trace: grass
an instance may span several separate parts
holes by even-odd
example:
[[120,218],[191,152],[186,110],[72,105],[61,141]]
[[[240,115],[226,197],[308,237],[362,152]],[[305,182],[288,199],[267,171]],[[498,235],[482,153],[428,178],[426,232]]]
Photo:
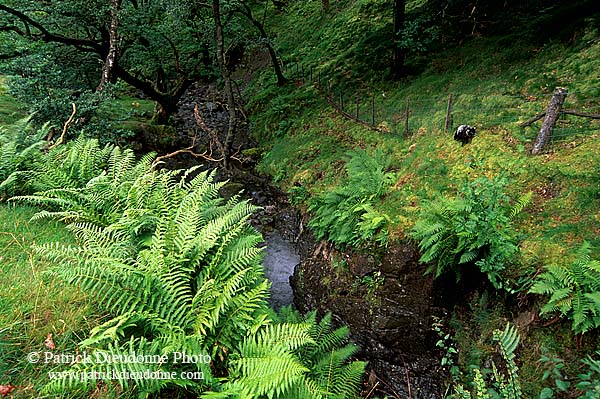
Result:
[[0,74],[0,125],[8,125],[28,115],[24,111],[25,107],[16,100],[12,96],[8,95],[7,90],[5,84],[4,78]]
[[[343,156],[352,148],[376,148],[388,154],[397,179],[392,188],[374,207],[390,217],[390,238],[402,238],[412,226],[422,203],[439,195],[452,196],[465,182],[481,176],[507,175],[512,179],[507,193],[514,199],[529,191],[533,192],[533,203],[514,221],[523,238],[520,258],[509,272],[525,286],[538,269],[549,263],[571,264],[575,251],[585,239],[595,247],[593,258],[600,259],[600,121],[570,117],[561,118],[546,153],[536,158],[528,154],[541,122],[526,129],[518,124],[544,110],[555,87],[564,86],[570,90],[564,108],[600,114],[600,35],[592,17],[574,33],[569,41],[550,40],[543,44],[512,37],[470,37],[459,46],[428,55],[421,72],[398,82],[391,82],[380,67],[387,62],[385,52],[361,50],[370,38],[385,35],[386,14],[375,7],[370,10],[360,9],[367,4],[376,5],[377,1],[338,2],[335,12],[323,13],[318,2],[290,4],[287,14],[269,22],[284,59],[296,61],[321,78],[321,92],[311,82],[278,89],[272,82],[271,71],[267,71],[247,89],[255,134],[266,150],[258,169],[272,176],[277,184],[293,193],[303,193],[293,199],[302,205],[341,184],[345,175]],[[491,293],[486,303],[463,304],[456,309],[454,326],[461,352],[461,364],[465,369],[492,356],[491,333],[524,310],[536,312],[535,297],[519,295],[519,305],[514,297]],[[518,353],[526,397],[539,397],[543,369],[537,361],[543,353],[567,359],[571,375],[577,374],[578,360],[599,346],[598,333],[576,344],[567,323],[556,322],[547,328],[540,320],[531,326]],[[323,91],[339,104],[339,93],[344,96],[348,112],[354,113],[357,99],[361,118],[370,122],[370,102],[375,101],[376,124],[390,132],[377,132],[341,117],[324,98]],[[479,134],[471,144],[462,146],[443,131],[449,94],[453,97],[453,127],[466,123],[476,126]],[[404,137],[405,109],[407,100],[410,108],[409,120],[410,136]],[[295,74],[295,64],[288,73]],[[307,38],[299,44],[298,37]]]
[[64,365],[28,363],[27,357],[28,353],[51,351],[45,344],[48,334],[52,334],[55,347],[54,353],[75,354],[76,343],[84,339],[92,326],[96,324],[98,317],[95,312],[91,300],[83,293],[54,280],[45,272],[53,266],[37,257],[31,248],[32,244],[55,242],[66,244],[74,242],[74,238],[62,224],[46,221],[28,222],[36,211],[31,208],[0,205],[0,268],[3,277],[0,281],[0,385],[10,384],[18,388],[11,393],[13,398],[26,398],[37,397],[40,388],[48,382],[47,372],[58,369],[64,369]]

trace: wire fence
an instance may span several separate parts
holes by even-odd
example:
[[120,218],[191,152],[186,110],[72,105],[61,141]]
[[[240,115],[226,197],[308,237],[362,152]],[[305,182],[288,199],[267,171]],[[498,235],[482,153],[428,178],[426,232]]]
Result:
[[[369,91],[350,94],[346,88],[349,84],[340,84],[322,77],[318,68],[308,67],[296,62],[283,63],[285,73],[298,84],[310,84],[315,85],[332,106],[346,118],[381,132],[408,137],[420,131],[439,133],[449,133],[462,124],[468,124],[484,130],[503,128],[521,140],[534,140],[540,129],[542,118],[526,126],[522,124],[537,114],[544,112],[552,97],[551,93],[542,93],[538,95],[484,94],[466,94],[437,96],[424,94],[401,98],[392,93]],[[561,113],[553,129],[552,141],[570,140],[580,136],[600,133],[600,97],[591,97],[585,92],[570,92],[561,109],[575,113]]]

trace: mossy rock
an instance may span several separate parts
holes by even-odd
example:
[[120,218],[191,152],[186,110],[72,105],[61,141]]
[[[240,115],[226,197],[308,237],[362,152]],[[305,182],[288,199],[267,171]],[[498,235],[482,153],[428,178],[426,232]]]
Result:
[[261,159],[263,155],[263,151],[262,149],[257,147],[252,147],[254,148],[249,148],[242,151],[242,155],[254,159]]
[[161,151],[161,152],[178,146],[179,137],[174,127],[166,125],[156,125],[148,123],[132,123],[127,125],[135,134],[134,140],[141,141],[145,148]]

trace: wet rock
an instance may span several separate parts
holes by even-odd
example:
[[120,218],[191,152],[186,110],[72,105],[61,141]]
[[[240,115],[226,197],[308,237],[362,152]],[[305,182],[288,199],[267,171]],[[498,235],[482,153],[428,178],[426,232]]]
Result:
[[419,254],[413,243],[404,242],[389,248],[387,252],[379,256],[356,254],[341,254],[348,263],[346,271],[334,270],[329,259],[324,259],[319,255],[304,259],[296,269],[292,282],[295,294],[295,303],[301,311],[316,309],[323,313],[332,311],[343,324],[350,326],[353,341],[361,346],[361,357],[369,361],[369,366],[381,382],[380,394],[408,396],[410,390],[411,398],[438,398],[442,396],[443,373],[440,367],[435,346],[436,338],[431,330],[433,316],[443,317],[445,310],[435,307],[432,278],[423,276],[423,268],[418,262]]

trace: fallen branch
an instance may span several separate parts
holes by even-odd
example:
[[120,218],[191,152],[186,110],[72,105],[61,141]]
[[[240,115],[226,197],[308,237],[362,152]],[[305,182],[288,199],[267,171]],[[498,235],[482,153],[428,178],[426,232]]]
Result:
[[545,117],[546,113],[545,111],[535,115],[535,116],[526,121],[519,124],[520,127],[525,127],[529,126],[535,122]]
[[219,139],[218,134],[215,130],[208,127],[201,116],[199,108],[197,104],[195,104],[194,111],[194,115],[196,122],[200,128],[206,132],[210,136],[211,140],[211,145],[208,147],[212,147],[212,142],[216,145],[220,152],[223,160],[225,159],[226,153],[225,149],[223,145]]
[[[560,113],[565,114],[588,118],[595,119],[600,119],[600,114],[591,114],[577,111],[573,110],[561,110]],[[537,114],[533,117],[526,121],[519,124],[519,127],[527,127],[539,120],[545,117],[546,112],[542,112]]]
[[[195,158],[201,158],[207,161],[212,162],[218,163],[223,161],[225,159],[223,157],[219,158],[214,158],[212,155],[212,148],[201,153],[197,153],[192,150],[195,148],[195,139],[194,137],[192,144],[188,147],[181,149],[175,151],[158,157],[153,161],[151,169],[153,169],[160,164],[165,160],[176,156],[182,154],[187,154],[192,156]],[[237,157],[240,151],[241,147],[229,158],[235,160],[241,163],[243,160]]]
[[64,142],[64,138],[68,129],[68,128],[73,121],[77,110],[76,108],[76,104],[72,102],[72,111],[71,115],[67,121],[65,123],[63,127],[62,133],[57,142],[53,144],[48,147],[49,150],[56,147]]
[[573,110],[562,110],[562,113],[576,116],[594,119],[600,119],[600,114],[590,114]]

